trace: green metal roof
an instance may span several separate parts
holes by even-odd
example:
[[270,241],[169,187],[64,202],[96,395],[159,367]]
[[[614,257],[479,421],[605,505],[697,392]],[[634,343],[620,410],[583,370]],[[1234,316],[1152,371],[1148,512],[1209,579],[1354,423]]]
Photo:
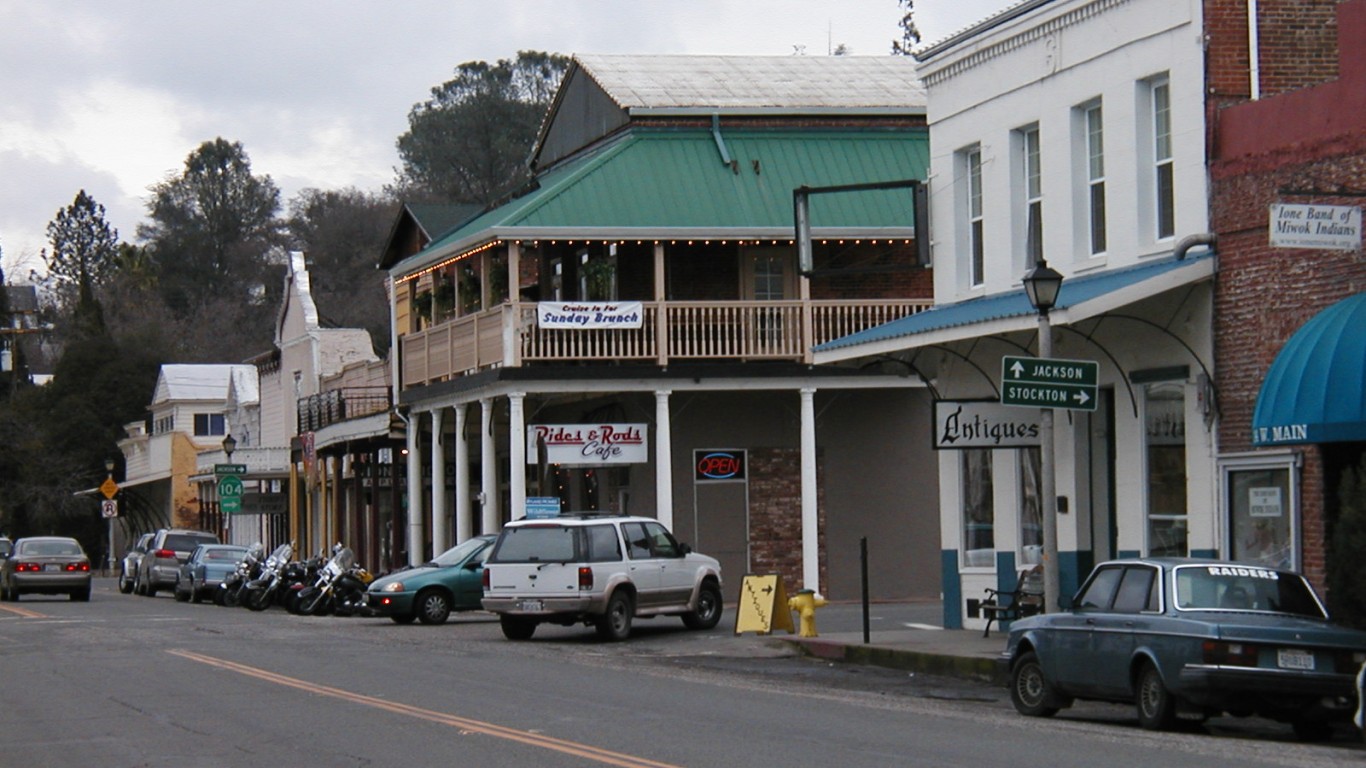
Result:
[[[618,139],[538,175],[536,189],[469,221],[394,269],[400,275],[500,238],[576,239],[793,237],[793,189],[802,186],[828,186],[925,178],[928,170],[928,135],[924,129],[778,129],[722,130],[720,146],[711,131],[695,129],[635,129]],[[817,236],[864,237],[908,237],[913,233],[914,212],[909,189],[893,189],[818,195],[811,202],[811,224]],[[735,167],[722,162],[722,145]]]

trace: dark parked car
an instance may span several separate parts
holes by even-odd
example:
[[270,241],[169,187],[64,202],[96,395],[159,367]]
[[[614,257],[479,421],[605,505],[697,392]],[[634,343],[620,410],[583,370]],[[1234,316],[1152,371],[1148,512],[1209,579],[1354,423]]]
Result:
[[119,591],[124,594],[129,594],[133,592],[140,562],[156,534],[152,533],[146,533],[141,535],[131,544],[121,560],[118,584]]
[[369,585],[366,605],[377,615],[390,617],[396,623],[406,624],[418,619],[425,624],[443,624],[452,611],[481,610],[483,594],[482,579],[484,561],[496,536],[484,535],[469,539],[443,553],[432,561],[378,578]]
[[1010,693],[1017,710],[1025,715],[1049,717],[1078,698],[1136,704],[1139,724],[1154,731],[1171,727],[1179,717],[1198,720],[1225,712],[1238,716],[1258,715],[1289,723],[1303,741],[1329,738],[1333,722],[1349,723],[1356,703],[1355,676],[1366,657],[1366,633],[1333,624],[1309,583],[1299,573],[1225,561],[1173,558],[1148,558],[1108,561],[1097,566],[1064,612],[1034,616],[1013,622],[1002,661],[1009,666]]
[[0,599],[17,601],[22,594],[67,594],[72,601],[88,601],[91,593],[91,573],[90,562],[80,544],[74,539],[66,537],[46,536],[21,538],[14,542],[12,552],[0,562]]
[[7,537],[0,536],[0,558],[8,557],[13,548],[13,542]]
[[236,570],[238,564],[246,554],[247,548],[242,546],[218,544],[201,544],[191,554],[186,563],[182,565],[174,589],[174,595],[177,601],[191,601],[198,604],[206,596],[210,596],[226,576]]
[[173,588],[178,578],[180,567],[186,562],[195,548],[201,544],[219,543],[217,536],[211,533],[184,529],[162,529],[157,531],[148,546],[148,550],[140,560],[135,581],[135,593],[154,597],[159,588]]

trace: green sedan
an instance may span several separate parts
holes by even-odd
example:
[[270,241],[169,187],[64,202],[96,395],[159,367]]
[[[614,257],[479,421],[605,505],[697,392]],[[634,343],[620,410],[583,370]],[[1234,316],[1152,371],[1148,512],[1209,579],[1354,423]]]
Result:
[[396,623],[405,624],[418,620],[425,624],[443,624],[453,611],[481,610],[483,563],[496,536],[486,535],[472,538],[446,551],[432,561],[383,576],[370,583],[365,602],[372,615],[387,616]]

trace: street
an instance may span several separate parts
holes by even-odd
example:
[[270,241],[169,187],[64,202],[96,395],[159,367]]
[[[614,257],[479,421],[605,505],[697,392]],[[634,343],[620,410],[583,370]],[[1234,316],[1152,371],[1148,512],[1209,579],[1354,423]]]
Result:
[[[0,603],[0,669],[4,669],[0,729],[4,765],[53,766],[467,765],[472,766],[886,766],[1151,765],[1158,752],[1165,766],[1323,766],[1360,764],[1362,748],[1344,733],[1327,745],[1297,744],[1285,726],[1247,721],[1213,723],[1206,731],[1154,734],[1137,728],[1130,708],[1086,704],[1048,721],[1017,716],[1004,690],[984,684],[808,660],[767,638],[734,635],[730,612],[713,632],[688,632],[676,619],[642,621],[629,642],[603,645],[589,629],[542,626],[531,642],[507,642],[489,614],[460,615],[444,626],[399,626],[383,619],[292,616],[277,608],[260,613],[118,594],[111,579],[98,579],[90,604],[27,596],[19,603]],[[845,606],[829,615],[833,627],[857,629],[856,607]]]

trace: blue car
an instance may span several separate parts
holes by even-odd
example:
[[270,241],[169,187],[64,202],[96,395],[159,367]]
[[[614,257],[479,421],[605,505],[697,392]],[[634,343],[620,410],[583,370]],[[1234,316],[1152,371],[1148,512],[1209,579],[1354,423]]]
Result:
[[227,575],[235,571],[237,565],[246,554],[247,548],[241,546],[217,544],[201,544],[196,547],[187,560],[180,568],[174,587],[174,596],[177,601],[200,603],[205,596],[211,596],[213,592]]
[[453,611],[481,610],[483,593],[482,579],[485,559],[496,536],[484,535],[471,538],[443,553],[432,561],[386,575],[372,582],[367,590],[366,605],[372,614],[388,617],[396,623],[405,624],[418,620],[425,624],[443,624]]
[[1258,715],[1291,724],[1300,740],[1320,740],[1330,737],[1334,722],[1350,723],[1356,703],[1355,677],[1366,658],[1366,633],[1333,624],[1309,583],[1298,573],[1227,561],[1175,558],[1141,558],[1110,561],[1097,565],[1065,611],[1013,621],[1001,663],[1007,667],[1011,699],[1023,715],[1049,717],[1078,699],[1135,704],[1140,725],[1153,731],[1173,727],[1178,718],[1200,720],[1223,713],[1239,716]]

